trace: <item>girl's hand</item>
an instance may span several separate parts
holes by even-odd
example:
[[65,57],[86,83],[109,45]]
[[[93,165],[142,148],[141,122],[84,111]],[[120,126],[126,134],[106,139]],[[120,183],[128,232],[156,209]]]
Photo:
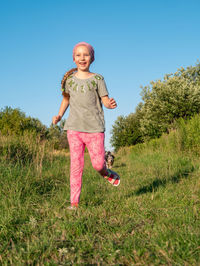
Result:
[[113,109],[117,107],[117,104],[114,98],[109,98],[109,105],[110,107],[108,108]]
[[52,123],[55,125],[60,121],[62,117],[59,115],[55,116],[54,116],[52,120]]
[[117,103],[116,102],[113,98],[109,98],[108,96],[105,96],[101,97],[103,103],[105,107],[109,109],[113,109],[117,107]]

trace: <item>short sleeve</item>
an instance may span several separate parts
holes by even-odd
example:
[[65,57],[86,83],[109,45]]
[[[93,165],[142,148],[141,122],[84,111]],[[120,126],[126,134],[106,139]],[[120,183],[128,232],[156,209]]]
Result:
[[69,79],[68,77],[65,83],[64,88],[61,88],[61,91],[66,93],[69,94],[69,84],[68,79]]
[[64,92],[68,94],[69,94],[69,85],[67,81],[66,80],[65,85]]
[[106,96],[109,95],[106,84],[104,78],[100,75],[96,75],[95,78],[97,79],[98,83],[98,93],[100,97]]

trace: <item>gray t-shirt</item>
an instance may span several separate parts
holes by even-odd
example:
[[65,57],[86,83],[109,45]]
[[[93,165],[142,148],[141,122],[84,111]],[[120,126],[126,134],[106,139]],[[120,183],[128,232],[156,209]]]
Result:
[[93,133],[100,132],[105,132],[105,127],[104,114],[101,101],[101,97],[108,95],[106,84],[103,77],[99,74],[95,74],[89,78],[85,79],[80,79],[72,75],[67,78],[65,85],[65,89],[64,91],[70,95],[69,103],[70,107],[69,115],[66,121],[64,126],[64,130],[73,130],[83,132]]

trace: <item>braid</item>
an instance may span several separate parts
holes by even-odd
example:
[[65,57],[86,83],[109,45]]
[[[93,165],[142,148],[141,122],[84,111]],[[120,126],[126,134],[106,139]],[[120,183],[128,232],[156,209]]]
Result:
[[77,68],[73,68],[71,69],[64,74],[66,75],[64,75],[62,80],[61,83],[61,89],[64,90],[66,81],[69,76],[74,72],[77,71]]

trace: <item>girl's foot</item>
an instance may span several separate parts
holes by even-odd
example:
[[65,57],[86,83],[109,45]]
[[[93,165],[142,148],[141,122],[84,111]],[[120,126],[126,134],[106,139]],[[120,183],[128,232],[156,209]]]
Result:
[[115,172],[109,169],[107,169],[106,173],[107,174],[103,177],[107,179],[109,183],[110,183],[114,186],[119,186],[120,182],[120,176]]
[[67,209],[70,210],[77,210],[78,208],[78,203],[71,203],[71,206],[68,206]]
[[67,210],[72,210],[73,211],[78,209],[78,207],[74,206],[69,206],[68,205]]

